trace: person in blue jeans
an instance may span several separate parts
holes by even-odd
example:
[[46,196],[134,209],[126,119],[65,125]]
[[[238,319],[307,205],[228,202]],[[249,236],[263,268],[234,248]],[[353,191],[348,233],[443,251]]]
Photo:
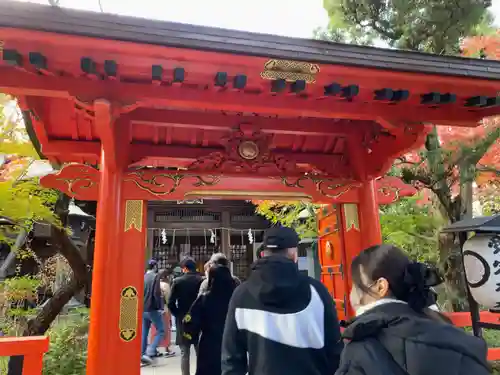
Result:
[[[147,270],[144,276],[144,303],[143,318],[142,341],[142,351],[141,362],[144,364],[151,364],[153,361],[153,357],[157,356],[157,348],[159,344],[163,339],[165,335],[165,329],[163,319],[163,314],[165,303],[160,286],[160,278],[157,272],[158,266],[156,260],[152,259],[148,262]],[[151,327],[151,325],[154,325],[156,329],[156,333],[152,343],[148,347],[148,338]]]

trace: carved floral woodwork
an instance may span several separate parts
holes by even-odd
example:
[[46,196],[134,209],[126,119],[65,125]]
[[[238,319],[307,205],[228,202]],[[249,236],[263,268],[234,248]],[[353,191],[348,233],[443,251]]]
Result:
[[258,174],[264,177],[270,176],[274,177],[287,176],[301,176],[313,174],[327,176],[342,175],[347,179],[350,171],[346,166],[344,160],[334,155],[316,158],[311,159],[310,165],[300,164],[272,148],[272,141],[273,135],[265,133],[260,130],[255,130],[250,124],[242,124],[237,128],[233,129],[227,136],[221,139],[220,143],[224,150],[213,152],[199,158],[187,167],[188,171],[209,174],[228,173],[242,175],[251,175]]
[[346,180],[327,178],[329,177],[323,177],[320,175],[307,175],[297,178],[292,181],[288,178],[282,177],[283,184],[287,187],[301,188],[305,188],[304,183],[307,181],[311,181],[314,185],[317,191],[324,196],[329,198],[336,199],[352,190],[361,186],[361,184],[356,182]]
[[259,130],[255,130],[243,125],[238,128],[234,129],[228,136],[221,139],[220,143],[224,147],[224,151],[211,153],[198,159],[189,166],[187,170],[201,172],[223,172],[242,173],[281,174],[285,175],[294,174],[300,174],[306,171],[298,167],[297,164],[274,152],[271,148],[272,135],[263,133]]
[[[189,171],[175,171],[152,169],[141,169],[129,171],[123,175],[123,198],[129,200],[178,200],[191,199],[194,194],[197,198],[208,197],[230,197],[229,192],[241,193],[241,199],[269,199],[274,196],[290,197],[307,196],[313,201],[325,203],[356,203],[359,199],[358,194],[359,182],[325,177],[317,174],[304,175],[296,178],[288,177],[239,177],[220,175],[206,175]],[[56,173],[41,178],[41,184],[46,187],[56,189],[80,200],[98,200],[100,173],[94,167],[78,164],[68,164]],[[414,187],[405,184],[396,177],[385,177],[377,180],[377,192],[379,204],[386,204],[394,202],[401,197],[413,195],[417,191]]]
[[100,180],[100,174],[98,170],[90,166],[79,164],[68,164],[56,173],[47,175],[41,178],[41,184],[46,187],[52,188],[61,191],[69,196],[83,200],[95,200],[98,195],[98,187]]

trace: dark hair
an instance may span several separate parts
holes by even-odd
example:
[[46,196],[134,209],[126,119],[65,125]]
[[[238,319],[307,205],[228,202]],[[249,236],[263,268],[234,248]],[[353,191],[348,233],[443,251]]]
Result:
[[149,270],[153,270],[157,268],[158,264],[156,260],[155,259],[151,259],[148,261],[147,268]]
[[186,259],[182,260],[180,264],[181,268],[185,268],[189,271],[191,272],[195,272],[196,270],[196,262],[191,258],[184,258]]
[[208,292],[214,294],[232,294],[233,291],[236,285],[234,280],[228,267],[221,265],[214,265],[209,269],[208,282]]
[[431,287],[439,284],[441,280],[436,271],[425,264],[411,261],[403,251],[395,246],[383,244],[370,247],[364,250],[357,256],[353,259],[351,267],[352,277],[353,282],[357,287],[365,292],[370,293],[369,287],[362,282],[362,273],[368,278],[369,282],[374,282],[380,278],[385,278],[388,282],[391,296],[397,299],[408,303],[411,308],[418,312],[422,312],[426,308],[433,304],[434,296]]
[[165,281],[167,281],[169,276],[169,271],[166,269],[161,269],[158,273],[160,280]]

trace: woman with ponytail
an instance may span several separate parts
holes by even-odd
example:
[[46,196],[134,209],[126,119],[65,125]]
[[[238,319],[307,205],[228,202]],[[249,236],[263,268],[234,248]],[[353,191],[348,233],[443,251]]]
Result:
[[435,271],[422,263],[412,262],[399,248],[389,245],[378,245],[366,249],[353,259],[351,270],[353,285],[350,297],[351,304],[356,312],[356,318],[348,324],[343,334],[344,339],[347,343],[341,358],[341,363],[336,375],[489,375],[486,344],[482,339],[474,337],[451,325],[444,316],[429,307],[435,304],[435,294],[431,288],[442,281]]

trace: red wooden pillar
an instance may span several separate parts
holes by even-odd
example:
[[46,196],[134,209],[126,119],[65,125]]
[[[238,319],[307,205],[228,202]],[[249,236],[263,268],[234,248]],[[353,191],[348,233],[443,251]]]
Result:
[[123,195],[123,177],[127,162],[126,147],[123,147],[128,138],[125,134],[118,135],[116,125],[112,119],[110,103],[98,100],[95,104],[96,116],[96,123],[100,132],[102,148],[100,171],[100,183],[96,224],[96,235],[94,255],[87,367],[87,375],[105,375],[109,374],[132,375],[140,375],[140,369],[143,281],[145,248],[146,244],[146,205],[144,201],[127,200]]
[[382,240],[379,213],[379,206],[377,200],[377,193],[375,180],[369,180],[364,182],[363,183],[359,190],[359,203],[358,207],[360,219],[360,224],[362,244],[363,249],[374,245],[381,244]]
[[138,200],[126,200],[122,198],[122,172],[109,170],[103,162],[101,168],[101,185],[97,216],[91,304],[87,370],[88,375],[116,374],[127,375],[140,375],[142,312],[144,261],[146,241],[146,202]]
[[122,358],[114,344],[113,331],[117,331],[117,316],[119,300],[115,297],[117,280],[119,273],[120,246],[119,239],[120,220],[122,205],[122,170],[112,168],[110,159],[114,156],[108,156],[103,149],[101,158],[99,195],[97,207],[96,231],[92,279],[92,286],[88,350],[87,375],[97,375],[116,372],[110,366],[113,362],[118,363],[118,358]]

